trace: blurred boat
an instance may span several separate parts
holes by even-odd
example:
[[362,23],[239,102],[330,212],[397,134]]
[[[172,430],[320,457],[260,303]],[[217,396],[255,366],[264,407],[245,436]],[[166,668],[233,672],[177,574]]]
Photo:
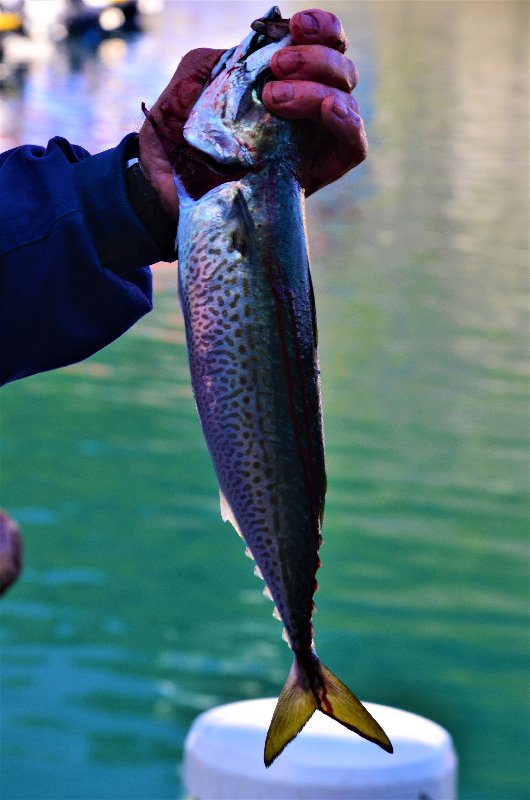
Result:
[[9,2],[9,0],[3,0],[0,4],[0,40],[5,35],[12,33],[21,33],[23,30],[23,0],[16,0]]
[[46,0],[0,0],[0,90],[15,90],[21,87],[31,64],[49,54],[57,45],[64,46],[73,51],[72,62],[77,63],[83,60],[86,54],[95,52],[102,41],[111,37],[122,37],[142,31],[144,17],[162,12],[165,0]]
[[9,58],[8,53],[10,40],[21,38],[25,35],[23,9],[23,0],[1,0],[0,5],[0,89],[18,88],[23,82],[27,67],[23,60]]
[[139,6],[137,0],[68,0],[60,21],[64,26],[68,36],[84,37],[93,33],[102,38],[109,34],[125,32],[136,32],[141,30]]

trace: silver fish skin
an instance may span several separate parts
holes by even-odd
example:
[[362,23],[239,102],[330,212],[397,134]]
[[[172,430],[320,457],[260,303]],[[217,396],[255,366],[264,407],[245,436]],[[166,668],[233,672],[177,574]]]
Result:
[[264,751],[267,767],[301,729],[316,708],[391,752],[391,743],[357,698],[319,661],[313,646],[312,616],[326,484],[315,309],[309,266],[304,215],[304,197],[300,179],[303,151],[303,127],[272,116],[260,101],[260,88],[274,52],[292,43],[289,36],[270,44],[256,32],[224,56],[191,113],[184,130],[185,140],[224,169],[243,171],[243,177],[225,182],[195,200],[189,196],[179,175],[175,177],[181,210],[178,228],[179,292],[185,325],[192,384],[199,417],[220,487],[222,513],[243,537],[284,625],[286,638],[296,657],[271,723]]

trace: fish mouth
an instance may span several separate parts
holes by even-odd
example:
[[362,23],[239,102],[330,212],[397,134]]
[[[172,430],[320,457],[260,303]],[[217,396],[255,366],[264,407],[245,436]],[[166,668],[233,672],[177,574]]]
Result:
[[252,23],[252,30],[239,46],[225,52],[221,57],[190,114],[183,130],[184,139],[195,152],[195,161],[207,167],[209,173],[230,180],[234,180],[257,167],[262,153],[256,142],[261,138],[261,120],[265,112],[261,102],[263,87],[273,77],[270,68],[270,59],[275,52],[289,43],[289,20],[283,18],[279,7],[273,6],[265,15]]
[[266,45],[272,42],[279,41],[289,33],[289,18],[283,18],[280,10],[278,6],[273,6],[264,16],[251,23],[251,29],[255,31],[263,40],[252,38],[247,56],[261,47]]
[[273,6],[264,16],[253,21],[250,26],[254,33],[249,35],[237,46],[226,51],[214,69],[206,86],[210,85],[221,72],[226,69],[228,62],[234,63],[233,58],[237,53],[237,62],[242,62],[264,47],[272,43],[277,42],[289,35],[289,18],[283,18],[279,6]]

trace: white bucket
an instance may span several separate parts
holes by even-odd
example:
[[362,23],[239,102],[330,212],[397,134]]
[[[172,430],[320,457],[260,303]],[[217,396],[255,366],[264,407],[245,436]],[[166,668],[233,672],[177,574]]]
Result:
[[394,754],[389,754],[317,711],[298,736],[267,770],[263,763],[263,751],[266,733],[277,701],[271,698],[240,702],[217,707],[199,716],[192,726],[185,743],[184,778],[188,796],[197,800],[363,800],[455,800],[457,759],[450,736],[441,726],[427,719],[399,709],[367,703],[366,707],[387,733],[394,747]]

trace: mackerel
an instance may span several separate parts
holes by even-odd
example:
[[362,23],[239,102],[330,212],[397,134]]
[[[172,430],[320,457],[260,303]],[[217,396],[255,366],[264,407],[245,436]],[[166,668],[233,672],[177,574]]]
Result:
[[275,615],[283,621],[285,637],[294,654],[294,662],[277,704],[265,742],[264,761],[269,766],[317,709],[391,753],[393,748],[384,731],[350,690],[320,661],[314,649],[312,618],[326,486],[315,307],[308,260],[301,175],[304,155],[309,145],[305,124],[278,119],[268,112],[260,99],[263,85],[270,77],[270,60],[274,52],[292,43],[278,7],[272,8],[240,45],[224,54],[188,118],[183,135],[193,152],[215,171],[218,185],[198,197],[187,186],[185,170],[176,169],[175,180],[181,208],[178,227],[179,293],[184,318],[192,384],[200,421],[219,484],[223,519],[230,521],[244,540],[275,607]]

